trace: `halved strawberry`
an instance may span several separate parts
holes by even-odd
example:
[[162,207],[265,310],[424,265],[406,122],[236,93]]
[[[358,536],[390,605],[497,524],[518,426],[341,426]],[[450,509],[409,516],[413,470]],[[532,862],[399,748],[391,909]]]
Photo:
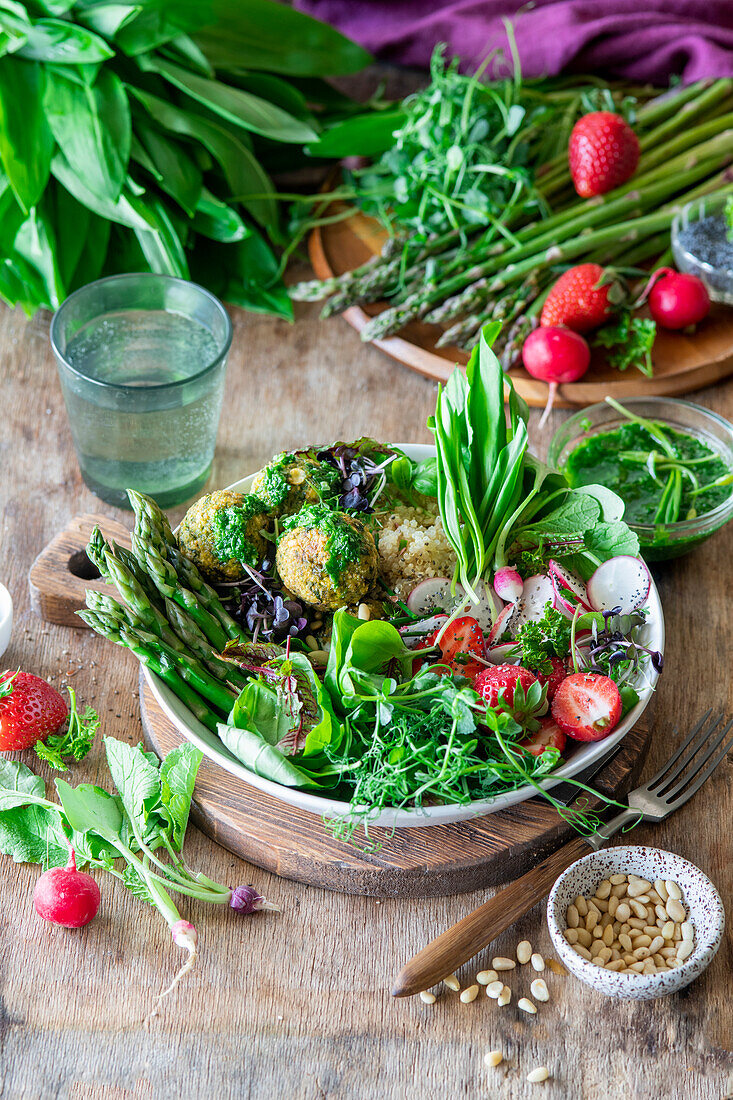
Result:
[[572,673],[564,679],[556,691],[551,707],[551,713],[561,730],[571,738],[581,741],[598,741],[609,735],[620,720],[622,709],[622,702],[619,690],[615,682],[609,678],[598,673]]
[[456,658],[462,655],[464,665],[470,653],[484,658],[485,650],[484,637],[480,626],[477,620],[470,616],[463,616],[454,620],[445,631],[440,641],[440,647],[445,661],[454,665]]
[[552,717],[541,718],[538,730],[517,743],[524,751],[539,758],[548,746],[556,748],[561,752],[565,750],[566,743],[566,735],[559,727]]
[[552,667],[551,673],[544,673],[540,671],[535,672],[536,677],[542,685],[547,685],[547,697],[548,701],[552,701],[560,685],[566,677],[567,671],[564,663],[561,658],[553,655],[548,658]]

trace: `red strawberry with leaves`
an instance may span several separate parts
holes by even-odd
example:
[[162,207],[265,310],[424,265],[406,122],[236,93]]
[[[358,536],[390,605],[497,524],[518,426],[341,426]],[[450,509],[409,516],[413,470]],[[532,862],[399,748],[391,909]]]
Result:
[[35,675],[20,671],[14,672],[7,671],[0,675],[0,752],[29,749],[38,741],[44,741],[52,734],[57,732],[67,718],[68,710],[65,700],[50,684]]
[[541,685],[537,678],[531,671],[518,665],[506,665],[491,666],[483,670],[474,679],[473,686],[478,695],[494,710],[508,713],[530,733],[537,728],[537,717],[547,710],[547,689]]
[[605,110],[584,115],[574,126],[569,140],[569,166],[575,189],[580,196],[585,198],[603,194],[621,185],[632,177],[638,165],[640,150],[638,138],[632,128],[620,115]]
[[585,263],[571,268],[561,275],[548,294],[542,310],[540,322],[542,327],[564,326],[579,334],[586,333],[600,326],[607,321],[613,307],[623,301],[624,293],[620,283],[614,278],[613,273],[594,263]]

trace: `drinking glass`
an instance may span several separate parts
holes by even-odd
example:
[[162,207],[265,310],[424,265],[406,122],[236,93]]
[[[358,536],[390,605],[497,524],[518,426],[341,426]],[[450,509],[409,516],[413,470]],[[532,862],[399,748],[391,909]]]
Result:
[[226,362],[232,338],[232,324],[222,302],[199,285],[174,277],[148,273],[119,275],[101,279],[76,290],[59,308],[51,322],[51,340],[81,472],[86,485],[103,500],[121,507],[130,507],[125,491],[129,486],[152,496],[164,508],[189,500],[203,487],[211,471],[222,401]]

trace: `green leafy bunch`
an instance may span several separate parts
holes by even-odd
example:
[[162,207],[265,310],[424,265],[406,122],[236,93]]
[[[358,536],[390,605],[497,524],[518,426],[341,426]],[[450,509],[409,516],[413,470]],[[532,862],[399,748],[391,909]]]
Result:
[[0,297],[30,314],[41,307],[56,308],[72,290],[103,275],[127,271],[150,271],[197,280],[227,300],[249,309],[293,316],[271,243],[282,243],[279,207],[270,173],[300,163],[304,144],[317,138],[324,122],[349,113],[350,101],[335,91],[322,77],[358,70],[370,56],[326,25],[271,0],[140,0],[112,4],[102,0],[0,0]]

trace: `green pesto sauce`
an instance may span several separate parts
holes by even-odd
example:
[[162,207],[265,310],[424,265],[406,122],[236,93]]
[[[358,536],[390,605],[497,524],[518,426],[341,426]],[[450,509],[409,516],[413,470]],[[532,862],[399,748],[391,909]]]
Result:
[[[625,521],[635,524],[654,524],[668,475],[668,469],[661,465],[665,457],[659,443],[645,427],[629,422],[613,430],[592,435],[578,445],[567,457],[564,471],[573,488],[599,483],[615,491],[625,501]],[[664,433],[677,459],[694,463],[688,467],[702,487],[731,472],[719,454],[697,437],[664,425]],[[731,485],[714,487],[694,495],[695,484],[689,477],[683,476],[679,515],[680,520],[710,512],[731,496]],[[644,452],[645,457],[652,451],[658,452],[660,465],[656,482],[645,462],[625,456],[623,452]]]
[[[272,508],[278,508],[286,502],[289,494],[293,489],[302,488],[304,492],[314,495],[319,499],[333,497],[340,485],[341,475],[339,470],[327,463],[322,463],[315,459],[290,453],[283,453],[276,456],[262,471],[262,481],[257,490],[257,494]],[[293,485],[289,479],[289,474],[298,469],[302,470],[305,480],[299,485]]]
[[254,518],[266,512],[266,507],[260,499],[250,494],[241,503],[217,510],[213,518],[214,546],[221,563],[226,563],[233,560],[255,567],[261,558],[257,537],[260,533],[260,525],[252,522]]
[[284,473],[287,464],[292,462],[292,455],[284,454],[275,459],[264,468],[262,475],[262,481],[257,490],[258,495],[272,507],[278,507],[284,503],[291,487]]
[[299,528],[306,530],[317,529],[325,536],[325,547],[328,557],[325,564],[326,571],[336,586],[348,564],[359,561],[365,549],[364,540],[360,527],[355,527],[352,521],[341,513],[335,512],[322,504],[315,504],[303,508],[300,513],[291,516],[284,520],[282,526],[287,531]]

